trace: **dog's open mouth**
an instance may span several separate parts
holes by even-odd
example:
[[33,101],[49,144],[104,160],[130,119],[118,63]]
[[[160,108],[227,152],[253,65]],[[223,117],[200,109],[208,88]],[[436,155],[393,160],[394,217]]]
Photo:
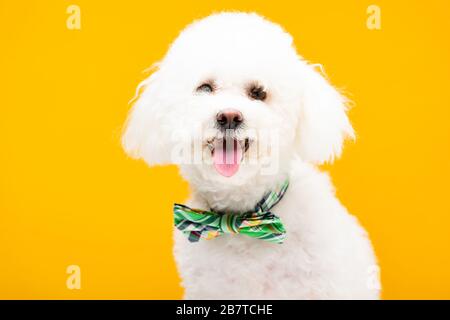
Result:
[[216,138],[208,142],[208,145],[210,149],[213,160],[214,167],[219,174],[226,177],[230,177],[234,175],[238,171],[243,158],[244,153],[249,149],[250,142],[248,138],[242,140],[238,140],[233,137],[226,137],[222,138]]

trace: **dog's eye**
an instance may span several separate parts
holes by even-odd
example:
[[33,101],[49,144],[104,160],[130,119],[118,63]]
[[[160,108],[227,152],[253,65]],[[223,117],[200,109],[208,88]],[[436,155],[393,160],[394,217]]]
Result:
[[248,91],[248,96],[253,99],[263,101],[266,99],[267,95],[267,94],[263,87],[259,86],[251,86]]
[[205,84],[201,84],[199,87],[198,86],[196,90],[197,92],[212,93],[214,90],[212,85],[208,83],[203,83]]

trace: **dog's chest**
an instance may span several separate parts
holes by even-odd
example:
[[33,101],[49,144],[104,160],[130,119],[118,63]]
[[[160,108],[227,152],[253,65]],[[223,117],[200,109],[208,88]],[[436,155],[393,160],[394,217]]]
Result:
[[258,293],[262,299],[265,294],[271,294],[275,291],[284,290],[302,278],[301,274],[307,274],[308,270],[304,270],[309,264],[309,258],[297,247],[295,251],[292,246],[293,242],[287,240],[282,244],[270,243],[257,239],[249,238],[243,235],[224,235],[218,238],[197,243],[190,243],[180,238],[177,242],[175,251],[180,269],[181,275],[187,286],[191,286],[190,281],[195,282],[195,287],[201,287],[205,290],[212,283],[231,291],[240,290],[244,288],[252,288],[252,294]]

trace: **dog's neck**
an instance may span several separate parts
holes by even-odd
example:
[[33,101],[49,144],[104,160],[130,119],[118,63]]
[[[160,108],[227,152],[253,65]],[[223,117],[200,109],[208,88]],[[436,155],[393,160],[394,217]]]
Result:
[[190,181],[193,197],[198,199],[205,203],[206,208],[200,208],[207,210],[213,210],[218,212],[237,213],[243,213],[253,210],[258,202],[269,192],[273,190],[287,178],[287,174],[283,173],[268,176],[258,175],[246,183],[238,186],[236,185],[220,184],[210,181]]

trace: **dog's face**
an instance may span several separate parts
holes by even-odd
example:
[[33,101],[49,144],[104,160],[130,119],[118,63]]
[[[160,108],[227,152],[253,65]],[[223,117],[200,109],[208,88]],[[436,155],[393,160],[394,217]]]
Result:
[[176,163],[180,165],[188,179],[239,185],[251,182],[255,176],[276,174],[287,167],[290,159],[296,155],[306,162],[321,163],[339,155],[344,137],[354,134],[346,115],[344,100],[339,94],[315,69],[300,58],[293,47],[291,37],[278,26],[254,14],[236,13],[221,13],[198,21],[186,28],[173,44],[156,71],[142,83],[142,90],[131,112],[122,143],[129,154],[145,159],[150,165]]

